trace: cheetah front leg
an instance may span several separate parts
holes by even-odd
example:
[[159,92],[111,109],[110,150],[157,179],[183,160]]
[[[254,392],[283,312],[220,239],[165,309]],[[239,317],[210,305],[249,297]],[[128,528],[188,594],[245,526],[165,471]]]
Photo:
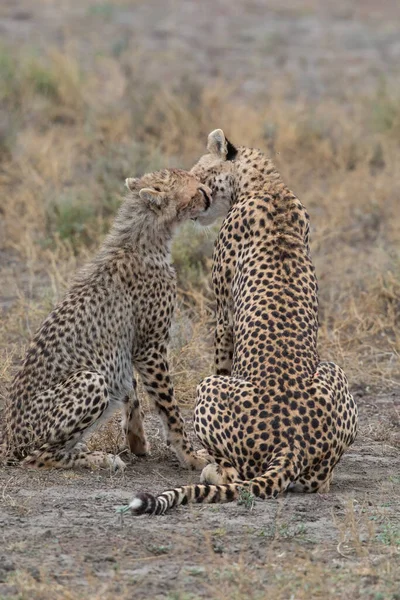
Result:
[[162,419],[167,435],[167,442],[171,444],[182,464],[200,470],[209,462],[204,456],[202,452],[196,453],[187,435],[182,416],[174,396],[174,391],[169,373],[169,366],[167,356],[166,347],[152,349],[145,355],[147,356],[136,363],[137,368],[142,378],[146,390],[154,401],[157,409]]
[[133,379],[133,388],[131,392],[126,398],[124,405],[124,414],[122,424],[122,430],[125,435],[128,448],[134,455],[143,456],[147,454],[149,449],[144,430],[143,423],[143,419],[144,417],[137,394],[137,384],[135,379]]

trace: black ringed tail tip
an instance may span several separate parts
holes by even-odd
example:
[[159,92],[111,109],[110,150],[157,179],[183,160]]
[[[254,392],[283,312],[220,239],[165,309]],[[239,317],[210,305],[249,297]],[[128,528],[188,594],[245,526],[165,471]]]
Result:
[[150,514],[154,513],[157,505],[156,498],[152,495],[148,493],[138,493],[132,500],[129,505],[130,509],[134,515]]

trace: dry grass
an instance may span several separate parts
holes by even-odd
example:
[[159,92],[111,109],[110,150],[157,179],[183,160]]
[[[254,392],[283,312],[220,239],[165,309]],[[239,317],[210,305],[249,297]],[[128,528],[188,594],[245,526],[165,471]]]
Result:
[[[71,272],[95,250],[115,213],[125,176],[166,165],[190,166],[204,149],[206,135],[213,126],[223,126],[233,141],[263,147],[275,159],[285,178],[308,207],[312,222],[312,248],[320,283],[321,315],[320,348],[322,357],[337,361],[346,369],[353,387],[393,388],[399,383],[400,257],[400,222],[397,194],[400,181],[397,167],[399,112],[393,99],[381,91],[369,98],[352,99],[351,104],[328,102],[315,106],[300,99],[290,103],[279,97],[259,97],[251,106],[225,86],[202,87],[194,81],[186,83],[178,95],[168,87],[134,86],[139,74],[124,68],[124,57],[107,57],[107,66],[112,82],[100,103],[98,91],[104,80],[104,56],[85,73],[74,55],[50,50],[47,56],[26,57],[3,46],[0,56],[0,103],[11,118],[3,125],[0,182],[4,268],[10,255],[18,262],[12,273],[6,273],[6,294],[12,298],[7,316],[2,323],[1,365],[10,365],[53,302],[66,287]],[[175,338],[174,369],[178,394],[186,403],[193,395],[193,385],[209,369],[211,358],[206,322],[211,300],[207,279],[215,230],[195,233],[188,225],[175,240],[174,255],[184,294]],[[2,376],[8,380],[8,368]]]

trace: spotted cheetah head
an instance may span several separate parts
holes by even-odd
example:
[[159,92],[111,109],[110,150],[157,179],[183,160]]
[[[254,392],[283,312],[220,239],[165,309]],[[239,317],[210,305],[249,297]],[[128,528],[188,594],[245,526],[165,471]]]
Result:
[[235,195],[235,162],[240,151],[232,145],[226,137],[221,129],[217,129],[209,133],[207,147],[208,153],[202,156],[190,171],[194,175],[211,189],[213,198],[213,203],[209,211],[198,219],[202,225],[206,225],[219,217],[225,217],[232,203]]
[[151,216],[155,217],[158,221],[160,226],[164,225],[169,226],[190,219],[196,220],[209,211],[212,204],[212,197],[210,188],[206,185],[201,183],[194,175],[179,169],[164,169],[160,171],[146,174],[139,178],[128,178],[125,182],[127,188],[132,192],[134,197],[138,197]]

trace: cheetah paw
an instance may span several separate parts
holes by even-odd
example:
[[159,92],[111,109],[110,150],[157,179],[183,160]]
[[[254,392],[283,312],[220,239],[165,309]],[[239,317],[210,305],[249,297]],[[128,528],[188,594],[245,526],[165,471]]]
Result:
[[76,452],[89,452],[88,447],[85,442],[77,442],[73,449]]
[[110,468],[113,472],[123,472],[126,468],[126,464],[119,456],[111,455],[113,454],[109,454],[107,455],[106,456],[106,466]]
[[198,451],[190,455],[185,461],[186,465],[195,470],[203,470],[213,459],[204,448]]
[[205,484],[218,485],[224,483],[223,478],[220,473],[218,467],[217,463],[211,463],[206,466],[202,471],[200,478],[200,482]]

